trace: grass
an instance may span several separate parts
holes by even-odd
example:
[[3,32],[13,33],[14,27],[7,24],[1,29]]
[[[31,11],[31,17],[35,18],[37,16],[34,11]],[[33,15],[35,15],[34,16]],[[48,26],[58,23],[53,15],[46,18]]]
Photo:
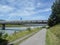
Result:
[[30,32],[29,30],[18,32],[12,35],[7,37],[6,39],[10,41],[9,42],[15,41],[15,40],[23,37],[34,32],[36,32],[40,30],[42,28],[34,28],[36,29],[32,29]]
[[21,31],[23,32],[19,32],[17,33],[7,37],[6,39],[10,41],[9,42],[13,41],[24,36],[26,36],[24,35],[31,33],[28,31]]
[[46,41],[46,45],[60,45],[60,24],[56,25],[52,27],[47,30]]

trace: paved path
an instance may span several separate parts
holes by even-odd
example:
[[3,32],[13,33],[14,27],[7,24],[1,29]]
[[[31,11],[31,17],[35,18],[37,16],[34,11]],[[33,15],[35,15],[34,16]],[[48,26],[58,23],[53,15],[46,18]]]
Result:
[[20,44],[18,45],[45,45],[46,33],[46,29],[43,29],[37,33],[23,42]]

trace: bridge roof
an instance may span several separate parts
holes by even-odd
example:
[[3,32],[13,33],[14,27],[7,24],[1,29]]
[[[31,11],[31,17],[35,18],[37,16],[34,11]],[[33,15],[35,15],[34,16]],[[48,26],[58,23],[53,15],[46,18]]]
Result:
[[0,21],[0,24],[8,24],[6,23],[10,24],[15,23],[15,24],[20,23],[29,23],[34,22],[32,23],[39,22],[47,22],[47,20],[17,20],[15,21]]

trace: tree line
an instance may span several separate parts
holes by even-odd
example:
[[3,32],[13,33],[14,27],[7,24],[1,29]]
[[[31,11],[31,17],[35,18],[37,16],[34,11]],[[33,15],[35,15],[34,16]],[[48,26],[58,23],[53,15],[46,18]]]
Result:
[[51,6],[52,12],[48,20],[48,24],[50,27],[55,25],[59,23],[60,23],[60,0],[55,0],[55,1],[52,6],[52,8]]

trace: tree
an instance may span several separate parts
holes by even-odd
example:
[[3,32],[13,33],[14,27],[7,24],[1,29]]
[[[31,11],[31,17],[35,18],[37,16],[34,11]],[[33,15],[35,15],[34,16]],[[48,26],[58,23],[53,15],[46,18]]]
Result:
[[48,24],[49,26],[53,26],[59,23],[60,23],[60,0],[57,0],[53,3],[52,8],[52,12],[49,19],[48,20]]

